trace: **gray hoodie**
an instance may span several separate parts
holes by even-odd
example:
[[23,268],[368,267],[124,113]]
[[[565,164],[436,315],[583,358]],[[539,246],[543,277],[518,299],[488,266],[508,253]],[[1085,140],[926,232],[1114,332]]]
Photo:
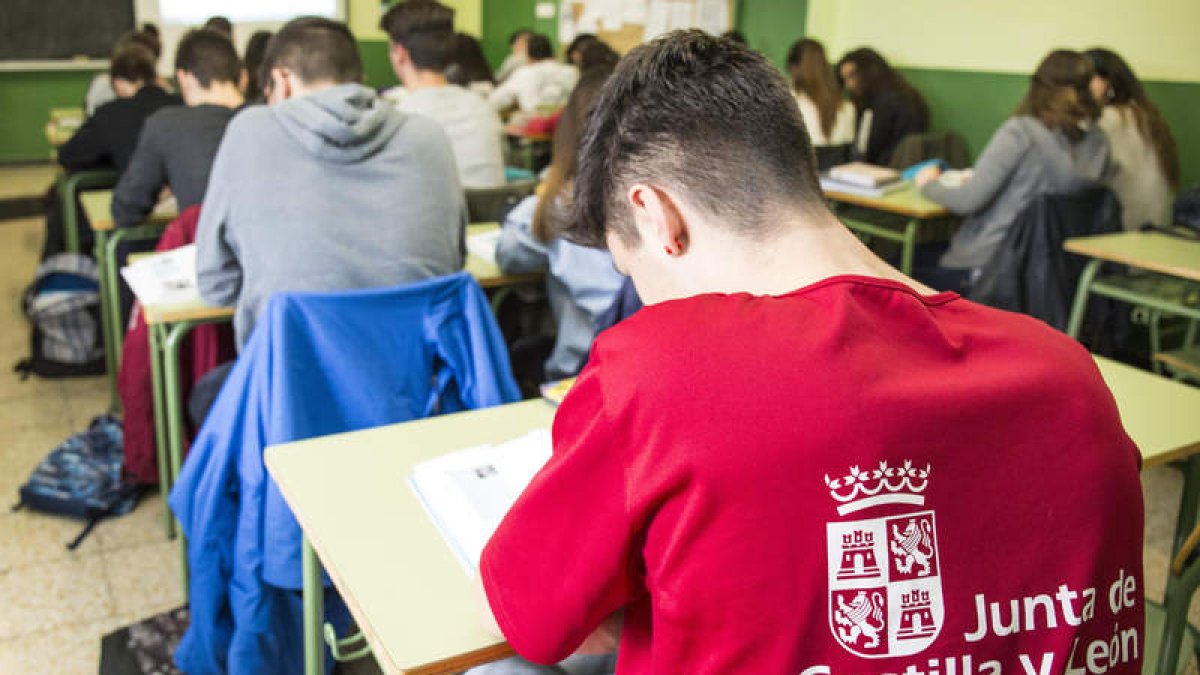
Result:
[[463,268],[466,207],[450,144],[443,130],[434,121],[404,114],[359,84],[343,84],[270,106],[254,106],[237,115],[230,123],[215,160],[197,231],[198,277],[201,294],[209,304],[237,307],[234,323],[239,347],[249,338],[255,319],[272,294],[282,291],[324,291],[394,285],[451,273]]
[[1018,116],[1008,119],[996,132],[976,162],[974,176],[961,187],[952,188],[935,181],[929,183],[921,190],[925,196],[966,218],[940,263],[943,267],[963,269],[979,268],[987,262],[1002,242],[1019,213],[1041,194],[1075,191],[1102,180],[1108,168],[1109,149],[1103,133],[1096,127],[1090,128],[1080,140],[1072,144],[1062,132],[1051,130],[1034,117]]

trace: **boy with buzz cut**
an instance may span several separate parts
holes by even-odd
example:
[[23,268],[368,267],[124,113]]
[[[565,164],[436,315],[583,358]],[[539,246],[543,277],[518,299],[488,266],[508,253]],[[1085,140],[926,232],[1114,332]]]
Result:
[[498,115],[483,98],[459,86],[450,84],[444,74],[452,59],[455,47],[454,10],[433,0],[405,0],[394,5],[382,18],[381,26],[390,36],[390,61],[405,90],[397,105],[403,112],[427,116],[440,124],[450,138],[462,183],[467,188],[488,188],[504,185],[505,179],[502,145],[502,126]]
[[114,190],[112,212],[117,227],[130,227],[139,224],[153,208],[163,187],[169,186],[181,211],[202,201],[216,153],[228,123],[244,102],[238,86],[240,64],[233,44],[223,35],[207,28],[188,32],[179,43],[175,61],[176,80],[186,105],[160,110],[147,119],[129,166]]
[[617,673],[803,675],[874,673],[961,675],[1082,672],[1140,674],[1144,644],[1140,457],[1091,356],[1079,344],[1035,319],[988,308],[920,285],[874,256],[828,209],[821,192],[810,142],[786,81],[764,57],[730,41],[687,30],[636,48],[622,60],[593,108],[581,146],[569,238],[610,249],[619,268],[630,274],[647,307],[597,338],[588,364],[555,415],[552,457],[514,504],[483,552],[479,574],[497,627],[518,653],[537,663],[552,663],[573,652],[617,647]]
[[450,144],[443,130],[433,120],[401,113],[361,83],[362,67],[355,39],[344,23],[310,16],[289,21],[271,40],[263,62],[269,105],[246,108],[230,122],[216,156],[197,231],[197,268],[200,293],[210,305],[236,307],[234,326],[239,347],[247,342],[256,318],[272,294],[283,291],[329,291],[398,285],[456,272],[462,268],[465,250],[466,204]]

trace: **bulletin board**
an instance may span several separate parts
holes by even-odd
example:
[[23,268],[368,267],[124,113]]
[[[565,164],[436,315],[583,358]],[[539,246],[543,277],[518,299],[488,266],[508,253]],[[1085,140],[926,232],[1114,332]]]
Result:
[[622,54],[643,42],[670,31],[683,28],[698,28],[714,35],[718,35],[732,29],[736,19],[736,0],[561,0],[558,15],[560,44],[568,44],[579,33],[593,33]]

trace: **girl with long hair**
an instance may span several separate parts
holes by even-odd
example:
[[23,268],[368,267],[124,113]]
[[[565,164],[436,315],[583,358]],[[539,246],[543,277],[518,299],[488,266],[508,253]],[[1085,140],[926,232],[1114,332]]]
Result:
[[1090,83],[1092,95],[1102,108],[1098,124],[1109,140],[1114,170],[1109,183],[1122,205],[1124,228],[1134,230],[1147,223],[1169,225],[1172,199],[1180,184],[1180,165],[1176,143],[1165,120],[1126,61],[1110,50],[1097,48],[1085,52],[1095,71]]
[[803,39],[792,44],[787,57],[787,68],[806,129],[814,146],[839,145],[854,142],[855,109],[854,105],[843,98],[837,79],[827,59],[825,49],[817,40]]
[[871,164],[887,165],[895,148],[906,135],[929,131],[929,109],[921,94],[875,50],[865,47],[851,51],[840,60],[837,67],[838,78],[849,93],[859,112],[859,131],[856,151],[859,158]]

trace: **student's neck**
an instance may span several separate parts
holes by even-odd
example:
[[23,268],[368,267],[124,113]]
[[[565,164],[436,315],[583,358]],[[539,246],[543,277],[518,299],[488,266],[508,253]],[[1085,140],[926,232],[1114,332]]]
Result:
[[189,96],[188,104],[192,106],[207,105],[215,105],[230,108],[239,108],[244,102],[243,94],[235,84],[226,82],[214,82],[207,88],[199,88]]
[[779,230],[787,233],[758,240],[731,234],[726,230],[711,231],[704,245],[697,244],[690,254],[695,256],[677,288],[679,297],[708,293],[747,293],[760,296],[782,295],[836,276],[853,275],[887,279],[904,284],[922,294],[935,293],[882,261],[830,214],[790,216],[791,222],[781,223]]
[[404,79],[404,84],[405,88],[412,91],[423,89],[443,87],[447,86],[448,82],[444,74],[438,71],[426,70],[413,70],[407,74]]

